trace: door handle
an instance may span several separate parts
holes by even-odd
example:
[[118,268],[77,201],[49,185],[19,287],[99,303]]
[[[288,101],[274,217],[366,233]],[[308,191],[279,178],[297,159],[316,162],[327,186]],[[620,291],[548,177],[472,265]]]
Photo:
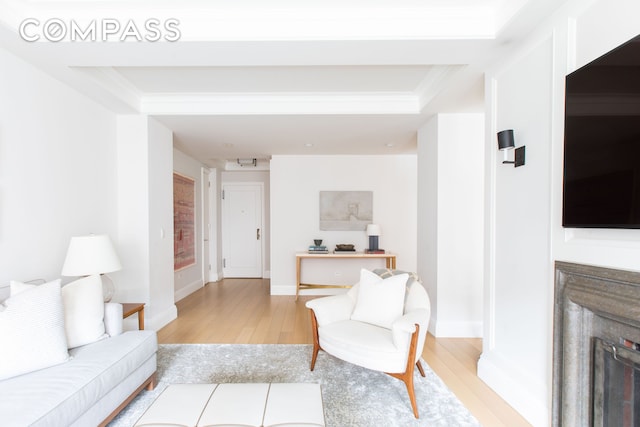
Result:
[[256,239],[259,240],[260,240],[260,231],[259,227],[256,231]]

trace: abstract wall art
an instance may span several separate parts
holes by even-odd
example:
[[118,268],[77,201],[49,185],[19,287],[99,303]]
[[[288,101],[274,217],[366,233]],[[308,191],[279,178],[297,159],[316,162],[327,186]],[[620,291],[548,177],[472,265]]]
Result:
[[196,263],[195,254],[195,180],[189,177],[174,172],[173,177],[174,229],[174,271],[178,271],[193,265]]

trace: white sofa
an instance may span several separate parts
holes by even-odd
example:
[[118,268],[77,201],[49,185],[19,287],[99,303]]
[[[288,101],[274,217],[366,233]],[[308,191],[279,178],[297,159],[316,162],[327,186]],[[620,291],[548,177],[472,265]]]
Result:
[[[68,360],[52,366],[0,380],[0,424],[6,427],[45,426],[92,426],[105,425],[144,388],[151,389],[155,386],[157,339],[155,331],[134,331],[122,332],[122,304],[106,303],[104,313],[105,337],[94,342],[68,350]],[[4,299],[0,288],[0,302]]]

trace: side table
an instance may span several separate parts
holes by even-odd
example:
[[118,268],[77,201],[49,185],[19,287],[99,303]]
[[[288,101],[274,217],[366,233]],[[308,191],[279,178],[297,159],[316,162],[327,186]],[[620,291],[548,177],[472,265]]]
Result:
[[136,313],[138,314],[138,324],[139,330],[144,330],[144,303],[122,303],[123,309],[123,319],[128,317]]

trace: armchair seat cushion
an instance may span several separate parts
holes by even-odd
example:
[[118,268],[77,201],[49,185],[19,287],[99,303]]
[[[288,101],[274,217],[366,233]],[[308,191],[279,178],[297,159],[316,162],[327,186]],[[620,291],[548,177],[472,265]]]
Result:
[[352,320],[343,320],[319,327],[319,334],[320,346],[328,353],[340,359],[369,369],[393,373],[400,373],[405,371],[409,351],[396,348],[391,330],[363,322]]

